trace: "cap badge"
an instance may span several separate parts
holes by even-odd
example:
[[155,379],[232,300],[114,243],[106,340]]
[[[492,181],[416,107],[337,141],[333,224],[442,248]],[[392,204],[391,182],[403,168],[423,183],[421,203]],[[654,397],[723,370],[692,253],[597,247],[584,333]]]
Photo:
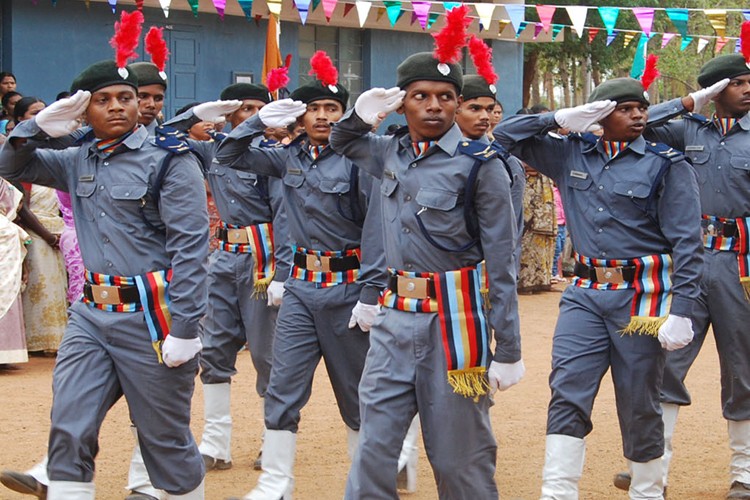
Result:
[[123,79],[127,79],[129,74],[127,69],[124,67],[120,67],[122,68],[118,68],[118,73]]
[[437,68],[438,72],[445,76],[447,76],[450,72],[450,68],[447,64],[443,63],[438,63]]
[[339,90],[336,85],[328,85],[328,89],[333,93],[336,94],[340,91]]

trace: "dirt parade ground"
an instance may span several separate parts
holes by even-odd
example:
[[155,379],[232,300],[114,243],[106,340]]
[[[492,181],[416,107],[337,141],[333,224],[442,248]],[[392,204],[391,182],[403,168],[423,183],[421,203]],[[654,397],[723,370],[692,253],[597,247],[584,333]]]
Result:
[[[556,319],[560,288],[552,292],[520,297],[524,359],[527,370],[524,380],[509,391],[497,394],[491,414],[495,435],[499,445],[496,479],[502,499],[533,499],[539,496],[544,452],[546,411],[549,395],[548,382],[552,333]],[[675,455],[669,485],[669,499],[723,499],[729,485],[727,469],[729,460],[725,422],[721,417],[718,361],[712,337],[706,344],[687,380],[695,403],[680,412],[674,440]],[[348,466],[346,434],[322,363],[317,372],[311,401],[303,411],[298,440],[295,499],[342,499]],[[54,359],[34,358],[18,370],[0,372],[0,418],[3,443],[0,447],[0,468],[25,470],[42,457],[46,447],[51,399],[51,376]],[[233,469],[207,474],[206,498],[213,500],[246,493],[255,483],[259,473],[251,469],[260,444],[262,417],[260,401],[254,392],[254,374],[249,355],[243,352],[238,363],[239,373],[232,384],[233,446]],[[586,464],[580,487],[582,499],[627,498],[626,494],[611,485],[612,475],[624,467],[611,378],[604,379],[594,410],[594,429],[587,440]],[[97,499],[124,499],[127,470],[133,445],[126,403],[123,399],[110,411],[101,431],[96,477]],[[401,497],[416,500],[437,498],[430,467],[420,442],[419,478],[418,493]],[[203,392],[199,381],[196,385],[193,409],[193,432],[200,437],[203,424]],[[0,487],[0,500],[29,498]]]

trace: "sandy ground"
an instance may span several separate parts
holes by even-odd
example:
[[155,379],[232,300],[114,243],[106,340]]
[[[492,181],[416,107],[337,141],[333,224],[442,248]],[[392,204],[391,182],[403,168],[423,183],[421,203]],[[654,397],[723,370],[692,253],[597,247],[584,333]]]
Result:
[[[496,478],[503,499],[538,499],[543,461],[551,340],[560,292],[552,292],[520,298],[524,355],[527,373],[521,384],[497,396],[491,415],[499,447]],[[681,412],[674,440],[675,452],[669,490],[669,499],[723,499],[727,489],[729,452],[726,442],[726,425],[720,413],[718,361],[712,338],[706,344],[687,380],[695,403]],[[342,498],[348,465],[345,430],[339,416],[323,365],[317,372],[312,399],[303,412],[298,441],[295,497],[302,500]],[[54,359],[35,358],[18,371],[0,372],[0,419],[3,444],[0,448],[0,468],[24,470],[40,459],[45,450],[51,401],[51,375]],[[243,354],[239,362],[239,374],[233,384],[232,409],[235,426],[233,445],[234,468],[207,475],[206,498],[212,500],[245,493],[253,486],[259,473],[252,470],[252,462],[260,445],[262,418],[259,399],[254,393],[254,374],[249,355]],[[587,439],[586,467],[580,486],[582,499],[627,498],[627,494],[611,486],[612,475],[624,466],[611,381],[605,377],[594,410],[594,430]],[[102,428],[96,478],[98,499],[122,499],[133,441],[129,428],[126,403],[123,399],[110,412]],[[437,498],[430,467],[422,448],[419,463],[419,491],[402,497],[412,500]],[[198,382],[193,406],[193,432],[200,437],[203,423],[203,394]],[[0,499],[29,499],[2,488]]]

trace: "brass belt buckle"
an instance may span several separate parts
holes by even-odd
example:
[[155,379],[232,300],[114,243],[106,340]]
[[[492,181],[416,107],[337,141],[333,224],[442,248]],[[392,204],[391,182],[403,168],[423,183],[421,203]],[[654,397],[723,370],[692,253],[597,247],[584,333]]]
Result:
[[311,271],[330,272],[330,256],[320,256],[308,254],[306,256],[306,269]]
[[397,294],[402,297],[418,299],[424,299],[429,298],[428,289],[428,278],[411,278],[403,276],[397,276]]
[[119,288],[115,286],[97,285],[92,284],[91,287],[92,295],[95,303],[100,304],[116,305],[121,303],[119,291]]
[[228,243],[235,244],[248,244],[248,236],[246,230],[243,228],[239,228],[237,229],[227,229],[227,239]]
[[624,283],[623,273],[621,267],[598,267],[595,268],[596,272],[597,282],[602,283],[611,283],[615,284]]

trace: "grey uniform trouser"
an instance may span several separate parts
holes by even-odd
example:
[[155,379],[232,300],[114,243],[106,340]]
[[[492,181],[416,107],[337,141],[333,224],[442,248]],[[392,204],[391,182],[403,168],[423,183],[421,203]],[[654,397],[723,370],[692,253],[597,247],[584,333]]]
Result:
[[310,398],[314,373],[322,356],[324,361],[343,421],[350,429],[358,430],[360,426],[358,386],[369,344],[369,336],[356,326],[352,329],[348,329],[348,322],[353,308],[358,301],[361,288],[359,283],[341,284],[326,288],[315,288],[314,283],[291,279],[286,282],[283,300],[279,312],[273,349],[273,359],[270,381],[264,402],[265,422],[267,429],[297,432],[300,416],[300,411]]
[[209,258],[207,313],[203,321],[203,349],[201,355],[201,379],[204,384],[228,383],[237,372],[235,366],[238,351],[247,343],[256,372],[256,390],[259,396],[263,397],[267,389],[271,368],[273,339],[278,308],[267,306],[266,298],[253,298],[253,254],[238,254],[216,249]]
[[635,462],[646,462],[661,456],[664,450],[663,429],[659,399],[664,363],[664,353],[657,338],[649,335],[624,335],[619,332],[629,323],[633,290],[595,290],[570,286],[564,292],[561,299],[559,315],[553,339],[552,358],[552,370],[549,381],[552,394],[548,410],[547,434],[559,434],[582,438],[592,431],[591,412],[603,376],[610,368],[615,391],[616,404],[625,458]]
[[174,369],[158,363],[145,322],[143,312],[121,313],[101,311],[79,302],[73,305],[65,334],[59,349],[53,375],[53,399],[49,445],[48,475],[51,481],[92,482],[94,474],[94,460],[98,451],[98,434],[106,413],[124,393],[128,403],[131,421],[138,427],[138,437],[145,464],[154,487],[172,494],[183,494],[194,490],[201,482],[205,473],[204,465],[189,426],[191,403],[198,366],[198,357]]
[[490,397],[484,396],[477,401],[454,393],[447,380],[447,368],[437,313],[414,313],[384,308],[370,331],[371,345],[360,384],[360,402],[362,421],[359,438],[359,445],[347,482],[345,499],[398,499],[396,481],[398,460],[403,440],[413,417],[418,411],[427,455],[432,466],[440,499],[466,500],[499,498],[494,478],[497,446],[492,432],[489,415]]
[[750,305],[740,284],[736,252],[706,250],[704,254],[704,267],[701,283],[701,294],[694,308],[693,319],[694,339],[686,348],[667,353],[661,401],[681,405],[688,405],[692,402],[689,393],[684,384],[684,380],[706,338],[708,327],[712,326],[719,356],[721,379],[721,398],[724,417],[730,420],[750,420]]

